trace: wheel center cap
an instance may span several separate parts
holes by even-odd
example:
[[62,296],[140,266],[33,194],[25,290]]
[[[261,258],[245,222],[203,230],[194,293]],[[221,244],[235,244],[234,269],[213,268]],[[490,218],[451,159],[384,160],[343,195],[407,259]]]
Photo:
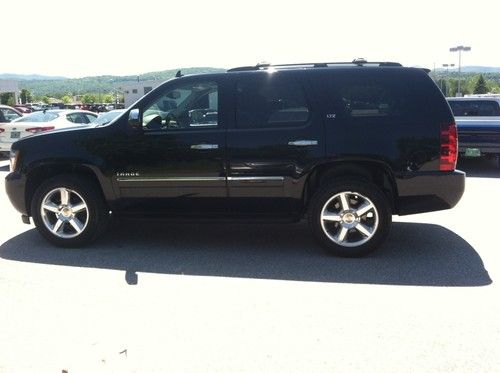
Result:
[[356,216],[352,213],[349,212],[349,213],[344,214],[342,217],[343,222],[347,224],[351,224],[355,222],[356,220]]
[[61,213],[65,218],[69,218],[72,214],[72,212],[70,208],[66,207],[64,207],[61,211]]

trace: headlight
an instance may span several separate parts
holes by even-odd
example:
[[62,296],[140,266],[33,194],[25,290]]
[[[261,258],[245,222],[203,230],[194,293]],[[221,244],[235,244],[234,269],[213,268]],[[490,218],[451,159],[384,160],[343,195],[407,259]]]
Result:
[[16,169],[16,165],[19,157],[19,151],[17,150],[11,150],[10,153],[10,172],[12,172]]

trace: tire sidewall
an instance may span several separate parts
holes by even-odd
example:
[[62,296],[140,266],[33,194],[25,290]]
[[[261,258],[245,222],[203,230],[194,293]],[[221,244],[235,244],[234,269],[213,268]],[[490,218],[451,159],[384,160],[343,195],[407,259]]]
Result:
[[[106,212],[102,198],[96,190],[96,186],[84,178],[71,175],[61,175],[50,179],[41,184],[35,191],[31,204],[31,214],[36,227],[42,236],[55,245],[63,247],[77,247],[82,246],[94,240],[103,230],[106,223]],[[88,211],[88,222],[83,232],[77,236],[72,238],[61,238],[51,233],[44,223],[41,214],[41,204],[44,198],[50,191],[60,187],[68,188],[78,193],[84,200],[87,205]]]
[[[367,254],[378,248],[386,238],[390,230],[392,218],[389,201],[383,192],[374,184],[366,181],[351,179],[332,181],[320,189],[312,198],[309,210],[309,223],[315,237],[328,251],[336,255],[344,257],[359,257]],[[360,194],[370,199],[377,209],[378,219],[378,225],[375,234],[367,241],[359,246],[351,247],[342,246],[335,243],[327,236],[322,227],[321,220],[321,213],[326,202],[333,196],[343,192],[351,192]]]

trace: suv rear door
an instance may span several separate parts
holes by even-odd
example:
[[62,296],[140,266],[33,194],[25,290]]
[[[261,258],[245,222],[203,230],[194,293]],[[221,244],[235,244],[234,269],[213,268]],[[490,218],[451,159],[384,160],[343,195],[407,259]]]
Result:
[[228,185],[231,207],[233,212],[249,215],[262,214],[280,215],[297,213],[301,206],[302,188],[307,170],[324,154],[323,131],[322,121],[310,93],[306,91],[304,83],[297,72],[257,72],[238,74],[234,83],[235,119],[231,128],[227,131]]

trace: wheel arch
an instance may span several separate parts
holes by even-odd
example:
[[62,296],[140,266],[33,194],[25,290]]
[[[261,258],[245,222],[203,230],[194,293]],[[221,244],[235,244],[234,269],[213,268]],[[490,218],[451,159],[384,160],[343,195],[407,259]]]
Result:
[[111,185],[107,186],[106,185],[105,179],[101,173],[92,166],[83,164],[69,163],[41,163],[35,166],[31,167],[26,177],[25,198],[26,210],[31,217],[31,201],[38,186],[45,181],[56,176],[65,174],[78,176],[87,178],[95,184],[104,200],[106,202],[114,198],[114,194]]
[[327,182],[337,178],[352,178],[371,182],[378,186],[385,194],[390,204],[391,212],[397,211],[397,188],[393,173],[388,165],[383,162],[370,160],[345,160],[341,161],[333,161],[317,165],[309,174],[304,189],[303,195],[304,207],[307,209],[310,200],[316,191]]

